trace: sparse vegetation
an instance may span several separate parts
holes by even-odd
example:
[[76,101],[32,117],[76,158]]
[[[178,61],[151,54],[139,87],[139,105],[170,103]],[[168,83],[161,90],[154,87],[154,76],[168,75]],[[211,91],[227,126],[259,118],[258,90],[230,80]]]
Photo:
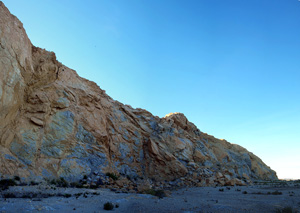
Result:
[[282,195],[282,192],[275,190],[277,191],[275,191],[270,194],[275,195]]
[[38,185],[38,183],[34,181],[30,181],[30,185],[33,186]]
[[103,210],[111,210],[115,207],[114,206],[111,202],[107,202],[105,203],[103,208],[105,209]]
[[75,188],[84,188],[83,184],[76,182],[71,182],[70,185],[70,187]]
[[12,179],[3,179],[1,180],[0,181],[0,188],[1,190],[5,190],[9,188],[9,186],[13,186],[17,185],[16,181]]
[[20,177],[18,176],[14,176],[14,180],[16,181],[20,181]]
[[63,195],[65,196],[63,197],[68,198],[72,196],[72,195],[67,193]]
[[67,181],[62,177],[58,179],[52,179],[50,182],[50,184],[54,185],[58,187],[68,187],[69,185]]
[[276,209],[276,211],[274,212],[279,213],[297,213],[298,211],[293,208],[289,206],[287,207],[285,207],[281,209]]
[[145,190],[144,193],[147,194],[151,194],[151,195],[159,197],[161,199],[164,197],[166,197],[166,194],[164,190],[160,190],[148,189],[149,190]]
[[3,198],[16,198],[16,195],[13,193],[4,193],[3,196]]
[[244,194],[248,194],[248,192],[246,191],[241,192]]
[[100,193],[98,192],[94,192],[91,194],[96,195],[100,195]]
[[225,190],[222,188],[220,188],[219,191],[223,192]]
[[117,180],[120,178],[118,176],[113,173],[108,173],[110,172],[106,173],[106,177],[107,176],[113,179],[113,180]]
[[264,194],[261,192],[254,192],[251,194],[262,195]]

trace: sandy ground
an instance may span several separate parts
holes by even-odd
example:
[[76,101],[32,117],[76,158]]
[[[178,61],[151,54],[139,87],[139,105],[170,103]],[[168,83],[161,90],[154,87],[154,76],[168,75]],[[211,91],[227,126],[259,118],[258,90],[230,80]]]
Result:
[[[281,209],[285,207],[293,207],[296,211],[300,212],[300,187],[281,187],[259,186],[235,187],[216,187],[186,188],[172,191],[171,196],[160,199],[151,195],[127,193],[119,193],[113,192],[107,189],[101,189],[93,190],[89,189],[61,188],[51,189],[45,186],[17,186],[1,192],[2,197],[4,193],[12,193],[19,197],[23,194],[34,193],[46,193],[60,195],[46,198],[41,198],[40,194],[34,198],[0,198],[0,212],[44,212],[48,211],[63,212],[108,212],[102,208],[105,202],[111,202],[118,205],[118,208],[114,208],[111,212],[203,212],[276,212],[276,209]],[[271,194],[277,190],[283,194],[275,195]],[[69,198],[64,197],[65,194],[69,194]],[[79,197],[79,193],[83,193]]]

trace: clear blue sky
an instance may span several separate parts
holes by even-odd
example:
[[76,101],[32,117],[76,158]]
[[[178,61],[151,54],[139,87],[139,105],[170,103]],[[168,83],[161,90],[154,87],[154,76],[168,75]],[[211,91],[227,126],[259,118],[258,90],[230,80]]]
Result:
[[131,106],[143,108],[161,117],[171,112],[182,112],[202,131],[243,146],[260,157],[277,172],[280,178],[300,178],[300,2],[296,0],[194,0],[134,0],[107,0],[103,1],[61,0],[42,1],[38,0],[2,0],[12,13],[22,21],[31,41],[35,45],[55,52],[59,61],[77,71],[81,76],[94,81],[111,96],[115,99]]

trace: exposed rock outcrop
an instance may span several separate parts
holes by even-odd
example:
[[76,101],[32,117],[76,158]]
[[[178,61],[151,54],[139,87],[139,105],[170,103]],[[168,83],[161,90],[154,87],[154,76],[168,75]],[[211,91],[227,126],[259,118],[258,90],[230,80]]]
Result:
[[[277,179],[276,173],[263,163],[258,157],[241,147],[213,137],[202,132],[181,113],[170,114],[163,118],[158,117],[143,109],[135,109],[112,99],[94,83],[78,76],[76,72],[57,61],[55,54],[39,48],[32,45],[20,21],[8,11],[4,4],[0,1],[0,141],[0,175],[17,175],[23,177],[31,177],[52,178],[63,177],[70,180],[80,179],[85,175],[99,178],[99,174],[110,172],[125,177],[151,183],[164,183],[181,185],[187,184],[200,186],[218,184],[223,185],[244,184],[254,178],[261,179]],[[115,182],[121,186],[128,183],[122,179]]]

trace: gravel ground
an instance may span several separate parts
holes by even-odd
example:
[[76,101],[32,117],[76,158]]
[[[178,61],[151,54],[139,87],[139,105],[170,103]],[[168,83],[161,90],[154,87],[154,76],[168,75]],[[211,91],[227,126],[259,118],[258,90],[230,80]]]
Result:
[[206,212],[276,212],[276,209],[281,209],[285,207],[291,207],[296,211],[300,212],[300,187],[281,187],[259,186],[235,187],[216,187],[186,188],[172,191],[171,196],[160,199],[151,195],[127,193],[119,193],[113,192],[107,189],[99,189],[95,190],[87,189],[65,188],[57,188],[45,186],[17,186],[1,192],[2,197],[6,194],[11,193],[19,197],[26,195],[34,195],[35,198],[0,198],[0,212],[44,212],[48,211],[63,212],[108,212],[102,208],[105,202],[111,202],[119,207],[114,209],[110,212]]

